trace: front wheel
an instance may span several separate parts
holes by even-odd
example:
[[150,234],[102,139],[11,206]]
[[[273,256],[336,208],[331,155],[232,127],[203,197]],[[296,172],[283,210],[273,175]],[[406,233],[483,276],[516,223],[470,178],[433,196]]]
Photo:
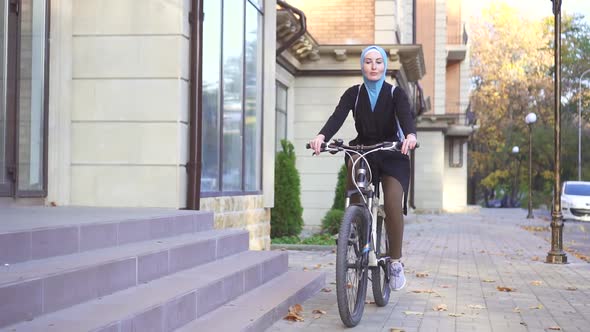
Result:
[[389,301],[391,290],[389,284],[389,279],[388,268],[389,260],[383,258],[388,258],[389,246],[388,239],[384,219],[382,216],[378,216],[377,221],[376,235],[377,257],[379,262],[377,267],[371,269],[373,295],[376,305],[382,307],[387,305]]
[[337,300],[339,312],[342,322],[348,327],[354,327],[359,323],[363,315],[367,288],[368,273],[367,254],[363,252],[366,242],[366,226],[368,222],[365,209],[359,206],[351,205],[345,211],[339,233],[337,248],[336,267],[336,280]]

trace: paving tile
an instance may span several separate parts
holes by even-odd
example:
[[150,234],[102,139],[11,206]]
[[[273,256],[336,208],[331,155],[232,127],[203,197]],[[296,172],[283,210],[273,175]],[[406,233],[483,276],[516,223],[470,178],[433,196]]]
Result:
[[[357,329],[371,331],[388,331],[395,326],[407,331],[454,331],[458,332],[477,331],[545,331],[551,326],[560,326],[567,331],[585,331],[590,324],[590,306],[587,300],[590,293],[590,265],[568,254],[568,265],[553,265],[542,262],[550,247],[548,241],[525,230],[520,226],[532,224],[530,220],[525,219],[526,211],[519,209],[482,209],[478,212],[467,214],[415,215],[408,217],[412,222],[406,224],[403,250],[408,282],[406,289],[392,293],[389,305],[381,309],[367,303],[363,319]],[[321,263],[321,271],[327,272],[326,287],[332,288],[330,293],[322,292],[303,303],[304,309],[319,307],[327,308],[325,315],[311,322],[295,323],[279,320],[267,330],[274,332],[297,331],[337,331],[344,330],[338,314],[334,281],[334,269],[335,255],[330,251],[289,251],[289,270],[309,269]],[[432,306],[445,303],[449,310],[445,312],[434,312]],[[514,292],[500,292],[498,286],[514,288]],[[428,277],[416,278],[416,272],[428,272]],[[414,293],[415,290],[432,290],[437,293]],[[469,305],[481,305],[486,309],[474,309]],[[404,312],[418,312],[422,315],[409,315]],[[461,317],[450,317],[451,313],[458,313]],[[541,285],[533,285],[531,281],[540,281]],[[567,291],[568,287],[575,287],[574,291]],[[372,298],[370,288],[367,297]]]

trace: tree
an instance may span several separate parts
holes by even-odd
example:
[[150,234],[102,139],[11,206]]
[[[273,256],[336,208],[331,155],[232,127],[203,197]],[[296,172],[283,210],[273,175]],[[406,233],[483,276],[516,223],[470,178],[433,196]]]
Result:
[[277,153],[275,165],[275,197],[274,208],[271,209],[271,238],[286,236],[292,236],[299,235],[302,229],[303,223],[302,215],[303,211],[300,198],[300,178],[299,173],[296,168],[296,162],[293,144],[286,140],[281,140],[282,151]]
[[485,202],[497,190],[508,187],[510,183],[509,169],[511,148],[515,145],[527,147],[527,130],[523,118],[530,112],[535,112],[539,119],[538,125],[551,122],[552,86],[549,74],[552,61],[552,54],[544,38],[542,22],[535,22],[524,20],[516,14],[515,10],[504,4],[492,4],[483,14],[482,19],[472,24],[472,77],[474,89],[472,97],[472,104],[477,114],[480,128],[472,137],[470,147],[470,167],[469,172],[471,180],[476,182],[476,190],[484,195],[480,196]]
[[[524,121],[525,114],[535,112],[539,118],[533,129],[533,187],[535,202],[550,205],[552,197],[554,162],[553,152],[554,100],[553,78],[554,74],[553,39],[553,17],[535,21],[530,21],[517,16],[515,11],[505,4],[489,6],[480,20],[472,23],[472,60],[473,88],[472,103],[481,128],[472,136],[469,154],[471,188],[475,188],[478,198],[485,202],[496,192],[506,190],[512,181],[511,174],[526,177],[528,172],[517,173],[510,169],[511,157],[510,151],[513,145],[521,146],[521,152],[528,151],[528,130]],[[562,151],[561,176],[564,181],[573,178],[577,163],[577,102],[582,96],[584,108],[590,108],[590,80],[584,82],[582,92],[578,87],[579,74],[590,67],[590,27],[583,21],[581,16],[563,16],[562,23]],[[584,159],[586,178],[590,177],[590,153]],[[589,133],[590,111],[584,114],[586,137]],[[518,180],[524,190],[528,190],[526,178]],[[521,153],[524,165],[528,165],[528,153]]]

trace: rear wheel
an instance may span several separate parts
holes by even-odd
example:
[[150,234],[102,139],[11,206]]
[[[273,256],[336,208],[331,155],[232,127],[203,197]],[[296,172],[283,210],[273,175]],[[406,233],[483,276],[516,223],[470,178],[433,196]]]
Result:
[[389,286],[388,261],[382,258],[388,258],[389,246],[388,239],[384,219],[381,215],[377,219],[376,238],[378,266],[371,269],[371,275],[373,294],[375,302],[378,306],[382,307],[387,305],[389,301],[391,291]]
[[342,322],[348,327],[354,327],[359,323],[363,315],[367,288],[368,276],[367,254],[362,252],[366,243],[364,234],[367,221],[367,216],[363,207],[352,205],[346,209],[339,232],[336,262],[336,278],[337,300],[339,312]]

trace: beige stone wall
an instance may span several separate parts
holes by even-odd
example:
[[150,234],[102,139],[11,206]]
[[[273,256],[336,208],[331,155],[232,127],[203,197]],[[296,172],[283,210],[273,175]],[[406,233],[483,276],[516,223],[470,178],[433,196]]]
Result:
[[463,147],[463,165],[460,167],[450,167],[449,162],[450,152],[449,154],[451,140],[447,139],[445,146],[445,152],[443,186],[444,191],[443,194],[443,210],[446,212],[464,212],[467,207],[467,176],[468,178],[467,169],[467,142],[462,143]]
[[348,0],[288,0],[289,4],[303,11],[307,19],[308,32],[321,44],[374,44],[374,37],[375,10],[376,0],[356,0],[352,1]]
[[239,196],[207,197],[201,198],[200,210],[213,211],[215,214],[214,221],[216,229],[234,228],[247,229],[250,233],[250,249],[255,250],[270,250],[270,209],[264,207],[264,201],[262,196],[258,195],[252,195],[250,196]]
[[66,130],[64,135],[52,134],[49,140],[49,155],[63,156],[63,160],[50,158],[50,198],[61,205],[164,207],[181,208],[185,206],[187,148],[188,140],[189,16],[190,2],[185,0],[57,0],[52,5],[52,27],[56,27],[58,46],[51,51],[51,65],[54,70],[50,76],[50,128]]
[[442,131],[422,131],[418,130],[418,139],[421,145],[416,151],[415,158],[415,197],[416,207],[418,211],[433,212],[441,212],[443,208],[444,183],[445,169],[444,164],[445,160],[445,138]]

